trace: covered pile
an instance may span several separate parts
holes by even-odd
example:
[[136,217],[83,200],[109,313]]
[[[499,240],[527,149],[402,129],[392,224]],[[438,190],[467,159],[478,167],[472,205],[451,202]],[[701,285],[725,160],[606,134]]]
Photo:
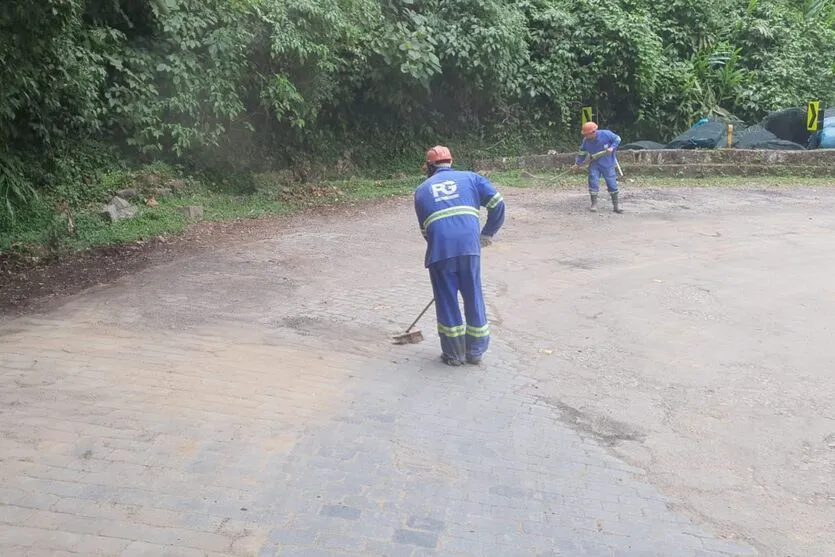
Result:
[[[835,109],[828,109],[823,113],[832,115],[824,120],[823,131],[810,133],[806,128],[806,108],[790,108],[770,113],[758,123],[750,126],[738,122],[734,123],[732,147],[740,149],[771,150],[800,150],[822,148],[835,148]],[[727,147],[727,121],[720,119],[702,119],[688,130],[669,141],[666,145],[650,141],[639,141],[621,145],[620,150],[675,149],[710,149]]]

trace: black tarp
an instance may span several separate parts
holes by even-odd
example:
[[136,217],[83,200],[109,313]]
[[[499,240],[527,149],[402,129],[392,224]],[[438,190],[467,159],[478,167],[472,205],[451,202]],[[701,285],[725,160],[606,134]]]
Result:
[[743,130],[740,134],[735,136],[733,144],[734,147],[745,149],[752,148],[756,145],[779,139],[776,135],[763,127],[758,125],[755,125]]
[[739,148],[744,149],[767,150],[807,150],[804,146],[790,141],[779,139],[768,139],[753,143],[747,146],[740,146]]
[[[754,145],[762,144],[762,143],[778,139],[776,135],[761,126],[756,125],[745,128],[735,125],[733,135],[732,147],[744,149],[752,149]],[[719,139],[715,148],[727,148],[727,130],[726,130]]]
[[758,125],[747,128],[734,142],[734,147],[741,149],[785,150],[805,150],[805,146],[792,141],[778,138],[775,134]]
[[719,140],[726,132],[727,124],[720,120],[712,120],[699,126],[692,128],[676,137],[665,146],[669,149],[710,149],[715,148]]
[[666,145],[653,141],[643,140],[630,143],[620,145],[618,149],[623,151],[628,150],[651,150],[664,149]]
[[810,137],[810,133],[806,128],[806,108],[791,108],[774,112],[766,116],[760,123],[761,126],[774,134],[780,139],[793,142],[802,145],[806,145]]

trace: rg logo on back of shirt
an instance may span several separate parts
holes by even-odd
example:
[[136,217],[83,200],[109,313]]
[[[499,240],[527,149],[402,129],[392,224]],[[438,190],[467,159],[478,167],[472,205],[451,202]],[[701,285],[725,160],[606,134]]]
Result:
[[455,199],[459,197],[459,193],[457,193],[457,182],[450,180],[437,183],[431,185],[432,191],[436,202],[438,202]]

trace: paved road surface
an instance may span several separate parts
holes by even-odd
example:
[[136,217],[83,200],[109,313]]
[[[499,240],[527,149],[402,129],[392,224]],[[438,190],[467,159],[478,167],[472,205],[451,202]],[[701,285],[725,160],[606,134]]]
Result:
[[835,314],[833,193],[798,190],[627,190],[624,215],[587,213],[583,193],[507,189],[507,226],[485,257],[484,274],[495,339],[484,366],[450,369],[439,363],[431,315],[421,323],[428,341],[411,347],[386,344],[432,297],[422,262],[422,244],[408,200],[357,208],[347,219],[305,217],[276,223],[268,240],[220,244],[215,251],[159,266],[75,297],[60,308],[0,324],[0,556],[90,556],[465,556],[718,557],[725,556],[826,557],[835,545],[835,352],[831,316]]

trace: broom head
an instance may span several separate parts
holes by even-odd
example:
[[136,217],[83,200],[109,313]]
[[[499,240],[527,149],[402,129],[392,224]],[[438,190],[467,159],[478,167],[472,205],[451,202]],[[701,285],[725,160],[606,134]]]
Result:
[[393,343],[398,345],[407,344],[415,344],[425,340],[420,329],[394,336],[393,339]]

